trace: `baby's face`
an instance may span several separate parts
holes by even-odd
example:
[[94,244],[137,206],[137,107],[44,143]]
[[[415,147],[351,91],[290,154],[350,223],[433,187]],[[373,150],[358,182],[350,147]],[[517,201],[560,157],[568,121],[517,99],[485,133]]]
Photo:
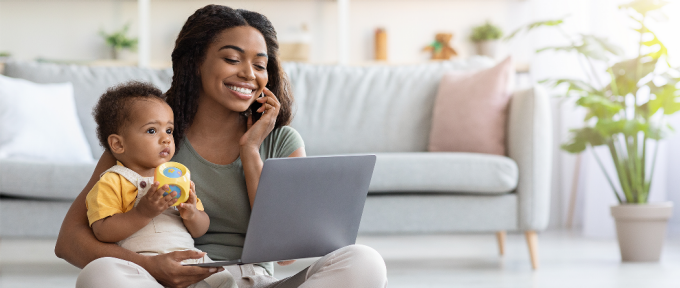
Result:
[[168,161],[173,157],[175,150],[174,140],[172,135],[174,128],[174,118],[172,110],[165,102],[159,99],[145,99],[141,100],[134,100],[131,109],[130,118],[121,132],[124,148],[123,156],[126,166],[132,169],[152,169]]

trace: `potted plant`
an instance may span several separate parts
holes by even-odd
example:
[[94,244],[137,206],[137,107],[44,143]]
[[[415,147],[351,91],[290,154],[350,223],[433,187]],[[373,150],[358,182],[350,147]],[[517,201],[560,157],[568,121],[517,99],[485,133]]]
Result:
[[490,57],[495,58],[498,51],[499,40],[503,35],[502,30],[488,21],[484,24],[473,28],[470,38],[475,44],[475,47],[478,55],[482,55]]
[[127,36],[129,28],[129,23],[127,23],[119,30],[111,33],[107,33],[103,30],[99,31],[100,36],[103,37],[106,43],[111,49],[111,59],[118,60],[120,56],[120,52],[123,50],[128,50],[135,51],[137,47],[138,40],[135,38],[131,38]]
[[[609,153],[608,159],[602,159],[593,151],[593,155],[605,176],[618,201],[618,205],[611,207],[611,213],[615,220],[622,261],[659,261],[667,224],[672,212],[672,202],[648,203],[659,142],[671,129],[666,120],[667,116],[680,111],[680,70],[670,67],[668,60],[668,50],[647,25],[650,15],[668,2],[655,0],[637,0],[618,7],[626,12],[635,23],[634,29],[639,35],[636,55],[632,58],[624,58],[622,50],[604,38],[586,34],[569,35],[562,28],[563,20],[542,21],[530,24],[516,31],[507,37],[512,38],[519,32],[548,26],[556,29],[569,40],[570,44],[565,46],[541,48],[536,52],[551,51],[576,53],[585,64],[581,66],[588,80],[570,79],[551,79],[540,81],[554,87],[561,86],[566,88],[566,96],[574,99],[577,105],[587,110],[583,128],[572,130],[571,139],[561,147],[569,153],[581,153],[589,147],[605,146]],[[602,161],[612,161],[616,173],[608,173]],[[608,67],[605,73],[595,67]]]

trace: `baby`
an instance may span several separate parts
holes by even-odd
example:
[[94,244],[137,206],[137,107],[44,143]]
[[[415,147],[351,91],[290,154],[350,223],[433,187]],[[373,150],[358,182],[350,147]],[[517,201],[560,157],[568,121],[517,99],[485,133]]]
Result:
[[[196,196],[194,183],[192,181],[188,200],[174,207],[176,192],[164,196],[165,191],[170,192],[167,185],[153,189],[158,186],[153,177],[156,167],[168,161],[173,157],[175,149],[173,137],[173,111],[165,102],[161,91],[149,83],[129,82],[109,89],[102,95],[93,111],[93,115],[97,124],[97,134],[101,145],[117,159],[117,164],[103,173],[99,180],[88,194],[86,200],[88,221],[97,239],[103,242],[115,242],[122,247],[144,255],[155,255],[184,250],[196,250],[193,239],[201,236],[206,233],[210,222],[201,202]],[[207,287],[236,288],[235,279],[225,270],[189,287]],[[183,263],[196,263],[213,262],[205,255],[202,259],[187,259]]]

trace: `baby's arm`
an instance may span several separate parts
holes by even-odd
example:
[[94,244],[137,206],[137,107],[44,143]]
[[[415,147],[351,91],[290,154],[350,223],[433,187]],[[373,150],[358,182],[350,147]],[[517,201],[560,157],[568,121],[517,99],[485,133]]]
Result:
[[147,225],[155,217],[174,204],[176,200],[174,197],[176,193],[174,192],[169,195],[162,196],[163,192],[169,190],[166,184],[158,189],[159,182],[155,182],[149,189],[150,192],[143,196],[137,206],[125,213],[120,213],[98,220],[92,224],[92,228],[95,235],[98,240],[104,242],[117,242],[127,238]]
[[197,238],[205,234],[209,228],[210,220],[207,214],[203,211],[198,210],[196,205],[197,199],[195,192],[195,185],[192,180],[190,187],[190,192],[188,200],[184,203],[181,203],[178,208],[184,224],[189,232],[193,238]]

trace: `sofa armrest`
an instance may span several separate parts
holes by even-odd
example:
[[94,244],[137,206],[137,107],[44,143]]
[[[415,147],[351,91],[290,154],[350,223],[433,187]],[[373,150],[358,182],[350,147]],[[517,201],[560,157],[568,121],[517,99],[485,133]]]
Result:
[[550,101],[545,91],[539,85],[530,89],[519,91],[515,91],[511,99],[508,117],[507,149],[509,157],[516,161],[519,169],[519,177],[516,192],[518,196],[518,221],[519,229],[523,231],[532,230],[544,230],[547,226],[549,221],[552,153],[552,123]]

